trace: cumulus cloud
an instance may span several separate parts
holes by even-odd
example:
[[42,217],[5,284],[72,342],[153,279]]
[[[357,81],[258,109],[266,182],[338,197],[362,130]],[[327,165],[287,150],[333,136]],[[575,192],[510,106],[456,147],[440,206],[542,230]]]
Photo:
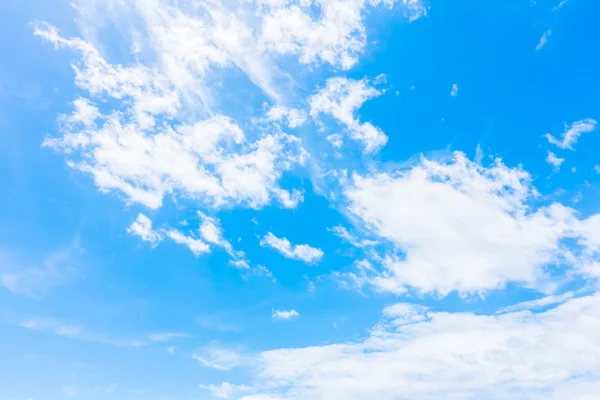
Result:
[[[372,82],[366,79],[356,80],[340,77],[328,79],[325,86],[309,99],[310,105],[310,115],[315,118],[322,114],[331,116],[346,127],[346,132],[350,138],[361,143],[366,153],[373,153],[377,151],[387,143],[388,137],[378,128],[374,126],[369,122],[360,122],[353,114],[368,100],[381,95],[382,91],[375,88],[372,84],[379,81]],[[341,146],[340,138],[335,137],[332,142],[336,147]]]
[[264,395],[279,396],[287,400],[308,399],[322,400],[340,398],[351,400],[416,398],[421,399],[490,399],[525,398],[533,400],[592,399],[600,389],[600,339],[596,333],[600,320],[600,296],[596,295],[570,299],[553,309],[537,314],[526,311],[489,316],[470,313],[433,312],[425,307],[406,304],[394,305],[386,308],[383,319],[372,329],[368,337],[353,342],[293,349],[281,349],[262,352],[256,358],[257,385],[263,385],[272,389]]
[[[461,153],[454,153],[450,160],[435,161],[423,158],[412,167],[387,173],[355,174],[344,189],[348,212],[373,233],[388,241],[394,250],[372,261],[382,269],[377,269],[369,262],[361,264],[360,273],[347,275],[359,285],[370,283],[378,290],[401,294],[411,287],[420,292],[445,295],[453,291],[461,293],[482,293],[489,290],[502,288],[507,282],[513,282],[541,290],[548,290],[552,275],[551,270],[554,265],[570,266],[580,271],[585,266],[592,266],[597,257],[600,234],[596,215],[584,220],[578,219],[574,210],[559,203],[534,208],[532,201],[537,195],[528,173],[519,168],[508,168],[499,159],[487,168],[469,160]],[[576,239],[575,247],[567,243],[569,239]]]
[[562,134],[560,140],[550,134],[546,134],[545,136],[549,143],[554,145],[562,149],[574,150],[572,145],[576,144],[581,134],[586,133],[593,132],[597,126],[597,121],[590,118],[588,118],[574,122],[569,126],[565,124],[565,132]]
[[[278,186],[278,181],[284,171],[303,163],[306,155],[300,140],[275,128],[270,132],[258,132],[250,139],[230,118],[218,114],[191,124],[176,123],[175,119],[181,112],[181,93],[174,89],[172,82],[160,72],[138,64],[132,67],[113,66],[101,57],[94,47],[80,39],[63,39],[54,27],[43,24],[37,27],[35,33],[58,46],[71,48],[81,54],[81,64],[74,66],[77,85],[89,92],[92,97],[107,96],[116,100],[125,109],[117,109],[106,113],[97,125],[72,116],[66,118],[70,121],[83,121],[61,125],[62,136],[45,140],[44,145],[63,152],[69,157],[69,165],[92,175],[97,186],[103,191],[115,191],[125,196],[128,201],[139,203],[151,208],[161,207],[164,196],[170,194],[197,199],[212,207],[244,205],[258,209],[273,200],[279,201],[286,207],[294,207],[300,199],[297,192],[290,193]],[[87,107],[95,107],[88,100]],[[75,114],[82,113],[76,108]]]
[[299,313],[293,309],[289,310],[275,310],[272,315],[272,319],[275,321],[280,320],[286,320],[293,319],[299,317]]
[[312,247],[306,244],[294,245],[286,238],[278,238],[269,231],[260,242],[261,246],[269,247],[275,249],[285,257],[287,258],[299,260],[309,264],[318,262],[324,254],[322,250],[317,248]]

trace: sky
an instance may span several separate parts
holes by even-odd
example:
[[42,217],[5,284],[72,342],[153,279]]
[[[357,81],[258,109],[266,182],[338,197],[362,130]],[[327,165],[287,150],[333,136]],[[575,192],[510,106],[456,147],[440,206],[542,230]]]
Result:
[[0,199],[0,400],[208,400],[354,400],[597,399],[600,388],[600,109],[599,3],[591,0],[221,0],[19,0],[0,3],[0,174],[3,190]]

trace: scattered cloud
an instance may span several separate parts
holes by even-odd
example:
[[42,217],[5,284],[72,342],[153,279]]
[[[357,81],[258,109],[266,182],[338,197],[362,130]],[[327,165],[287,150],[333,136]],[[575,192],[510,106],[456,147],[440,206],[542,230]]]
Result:
[[450,96],[454,97],[458,95],[458,84],[453,84],[452,87],[450,94]]
[[162,235],[152,229],[152,221],[146,216],[140,213],[137,217],[135,221],[127,228],[127,232],[139,236],[143,240],[149,242],[154,245],[158,243],[162,239]]
[[185,235],[179,231],[174,229],[170,229],[165,232],[166,236],[174,241],[179,244],[185,245],[197,256],[201,254],[210,252],[210,247],[206,243],[201,240]]
[[565,160],[564,158],[560,158],[556,156],[553,152],[549,151],[547,156],[546,158],[546,162],[553,166],[553,168],[554,172],[558,172],[560,169],[560,167]]
[[561,149],[565,149],[574,150],[573,145],[578,142],[579,136],[583,133],[587,133],[592,132],[596,129],[597,121],[590,118],[585,119],[573,123],[569,126],[565,124],[565,131],[562,135],[560,140],[551,135],[547,133],[545,136],[549,143],[555,145]]
[[[378,128],[367,122],[362,123],[354,117],[354,113],[368,100],[381,95],[382,91],[376,89],[373,85],[381,82],[382,78],[371,81],[366,79],[356,80],[341,77],[329,78],[325,86],[309,99],[310,105],[310,115],[316,119],[320,114],[329,115],[346,127],[346,132],[350,138],[361,143],[365,153],[375,153],[387,143],[388,137]],[[340,143],[336,139],[334,143]]]
[[323,251],[317,248],[312,247],[306,244],[294,245],[286,238],[278,238],[269,231],[260,242],[260,245],[264,247],[269,247],[275,249],[285,257],[288,258],[302,261],[309,264],[318,262],[324,255]]
[[541,50],[546,44],[547,43],[550,36],[551,36],[552,32],[549,28],[547,31],[546,30],[540,39],[540,40],[536,48],[537,51]]
[[293,309],[289,310],[274,310],[272,315],[272,319],[275,321],[282,320],[287,320],[294,319],[299,317],[299,313]]

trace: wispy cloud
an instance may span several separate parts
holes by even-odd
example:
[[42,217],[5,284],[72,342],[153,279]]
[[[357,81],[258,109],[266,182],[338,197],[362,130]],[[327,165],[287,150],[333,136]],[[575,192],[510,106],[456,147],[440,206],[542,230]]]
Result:
[[547,31],[546,30],[540,39],[540,40],[537,46],[536,45],[536,50],[539,51],[540,50],[547,44],[548,40],[552,34],[552,32],[549,28]]
[[548,133],[545,136],[549,143],[554,145],[562,149],[574,150],[572,145],[576,144],[581,134],[592,132],[596,129],[597,121],[589,118],[574,122],[570,126],[565,123],[565,130],[562,134],[560,139],[553,136]]
[[78,274],[79,270],[77,265],[79,262],[78,258],[84,250],[79,245],[79,240],[75,239],[71,244],[64,248],[51,253],[45,257],[39,262],[39,266],[24,266],[12,253],[0,251],[0,285],[6,289],[16,294],[33,298],[38,298],[46,294],[52,290],[66,283]]

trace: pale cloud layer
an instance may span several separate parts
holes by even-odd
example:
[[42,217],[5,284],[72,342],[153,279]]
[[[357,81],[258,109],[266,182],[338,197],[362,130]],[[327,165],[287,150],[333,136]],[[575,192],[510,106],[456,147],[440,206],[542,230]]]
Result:
[[[333,398],[352,400],[383,399],[452,399],[461,400],[523,398],[534,400],[557,400],[561,399],[592,400],[600,389],[600,338],[596,333],[600,325],[600,297],[596,295],[568,300],[554,309],[536,315],[527,311],[491,316],[462,313],[432,312],[425,307],[403,304],[387,307],[381,322],[374,327],[367,338],[352,342],[303,348],[266,351],[256,356],[256,388],[266,396],[288,400],[306,399],[325,400]],[[270,391],[260,389],[267,386]]]
[[[581,273],[595,274],[600,232],[596,215],[584,220],[577,219],[576,211],[557,202],[537,208],[529,204],[538,195],[529,176],[523,169],[506,167],[499,159],[487,168],[469,160],[461,153],[456,153],[448,161],[435,161],[422,158],[418,164],[404,170],[361,176],[356,173],[344,190],[348,212],[360,221],[375,234],[393,244],[394,250],[359,266],[359,273],[346,276],[359,285],[369,283],[379,290],[401,294],[411,287],[421,292],[445,295],[455,290],[462,294],[483,292],[504,287],[507,282],[514,282],[541,290],[549,290],[553,287],[550,267],[556,265],[569,266]],[[567,239],[575,239],[577,245],[574,249],[566,243]],[[372,268],[373,263],[382,269]]]
[[322,250],[306,244],[294,245],[287,239],[278,237],[269,232],[264,237],[260,242],[261,246],[269,247],[275,249],[285,257],[287,258],[299,260],[309,264],[318,262],[322,258],[324,254]]
[[13,293],[19,295],[32,298],[40,298],[62,285],[67,283],[77,276],[79,272],[78,263],[78,259],[83,250],[79,245],[79,241],[75,240],[64,248],[55,251],[43,257],[37,264],[31,265],[24,265],[20,258],[11,252],[7,252],[0,249],[0,286]]

